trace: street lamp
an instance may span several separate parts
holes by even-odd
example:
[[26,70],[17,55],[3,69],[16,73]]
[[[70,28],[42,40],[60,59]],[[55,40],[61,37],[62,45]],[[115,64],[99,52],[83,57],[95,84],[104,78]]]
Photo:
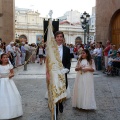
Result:
[[89,35],[89,26],[88,22],[89,24],[90,15],[88,13],[84,12],[80,18],[81,19],[82,27],[84,31],[84,43],[85,45],[86,37],[86,31]]

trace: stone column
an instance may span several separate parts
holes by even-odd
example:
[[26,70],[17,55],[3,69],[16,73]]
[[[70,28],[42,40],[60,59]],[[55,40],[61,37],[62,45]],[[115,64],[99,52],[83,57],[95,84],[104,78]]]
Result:
[[1,31],[2,27],[2,14],[3,16],[2,7],[2,0],[0,0],[0,38],[2,38],[1,33],[2,35],[2,29]]
[[15,13],[14,15],[15,11],[15,0],[0,0],[0,38],[7,43],[9,43],[11,41],[15,40]]
[[0,15],[1,17],[3,12],[2,11],[2,0],[0,0]]

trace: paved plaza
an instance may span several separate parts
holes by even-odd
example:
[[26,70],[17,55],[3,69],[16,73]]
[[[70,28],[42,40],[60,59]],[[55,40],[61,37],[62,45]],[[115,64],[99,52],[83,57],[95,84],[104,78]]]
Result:
[[[120,120],[120,76],[111,77],[106,75],[101,72],[96,71],[94,74],[95,84],[95,94],[97,106],[97,110],[95,111],[90,111],[80,110],[72,108],[71,103],[71,99],[68,99],[64,104],[64,110],[63,114],[59,113],[59,120]],[[22,117],[13,120],[49,120],[51,119],[51,115],[49,110],[47,101],[45,98],[46,88],[45,69],[45,64],[41,65],[37,63],[29,63],[27,67],[27,72],[26,70],[25,72],[23,67],[16,68],[15,71],[15,75],[14,80],[19,91],[22,97],[23,109],[24,113]],[[72,62],[71,70],[68,76],[69,86],[70,84],[71,95],[72,97],[72,92],[76,73],[74,69],[76,65],[76,60]]]

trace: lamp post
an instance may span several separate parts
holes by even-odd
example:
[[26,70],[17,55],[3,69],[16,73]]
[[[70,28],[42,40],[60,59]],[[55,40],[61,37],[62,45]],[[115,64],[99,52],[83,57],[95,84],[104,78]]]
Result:
[[84,45],[86,41],[86,31],[89,35],[89,23],[90,15],[88,13],[84,12],[80,18],[81,19],[82,27],[84,31]]

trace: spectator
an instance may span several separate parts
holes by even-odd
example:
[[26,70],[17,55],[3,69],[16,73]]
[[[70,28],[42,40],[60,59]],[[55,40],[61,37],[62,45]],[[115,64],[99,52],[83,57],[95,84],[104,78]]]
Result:
[[106,46],[104,50],[103,49],[104,55],[105,67],[105,69],[107,69],[108,63],[108,53],[110,49],[110,42],[109,39],[106,43]]
[[74,58],[78,58],[78,54],[77,56],[78,50],[77,46],[76,44],[73,51],[74,53]]
[[110,46],[113,47],[109,50],[108,55],[108,62],[109,62],[115,58],[116,58],[117,50],[115,50],[116,45],[115,47],[115,45]]
[[108,63],[107,72],[108,75],[111,74],[112,67],[120,67],[120,52],[117,52],[117,57],[112,60]]
[[30,47],[31,51],[31,55],[32,54],[31,58],[31,62],[34,63],[35,63],[36,55],[36,51],[35,44],[31,44],[31,49]]
[[72,44],[70,44],[70,49],[69,47],[70,51],[70,57],[71,61],[73,57],[74,59],[74,54],[73,56],[74,52],[74,49]]
[[97,45],[96,43],[95,48],[93,52],[93,55],[92,55],[95,62],[96,69],[97,67],[97,55],[98,43]]
[[80,45],[79,44],[77,55],[78,53],[79,59],[83,50],[83,47]]
[[96,51],[97,63],[97,67],[96,65],[97,70],[102,70],[102,63],[101,65],[102,61],[102,51],[101,44],[98,43],[98,47]]
[[6,46],[6,52],[8,55],[10,59],[10,61],[15,68],[15,60],[16,54],[14,46],[14,42],[10,42],[9,45]]
[[28,64],[29,61],[30,53],[30,45],[29,47],[28,42],[26,42],[24,46],[24,47],[26,51],[25,62],[26,60]]
[[16,53],[15,66],[17,67],[21,65],[21,55],[22,55],[21,51],[19,47],[19,44],[16,44],[15,49]]
[[26,50],[24,46],[25,46],[25,43],[23,41],[21,47],[21,51],[22,57],[21,55],[21,60],[22,66],[25,62]]
[[42,65],[43,57],[43,46],[41,45],[39,45],[39,49],[38,53],[40,61],[40,65]]

